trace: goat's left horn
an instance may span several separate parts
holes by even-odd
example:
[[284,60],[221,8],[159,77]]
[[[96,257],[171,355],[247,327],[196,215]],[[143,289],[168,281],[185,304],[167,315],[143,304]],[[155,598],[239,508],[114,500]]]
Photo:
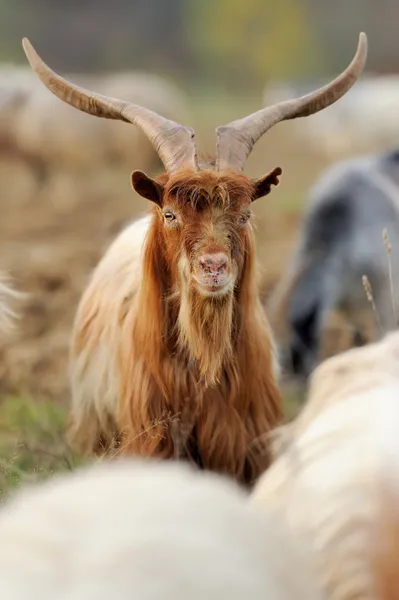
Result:
[[146,108],[121,100],[94,93],[69,82],[50,69],[39,56],[27,38],[24,38],[22,42],[25,53],[33,70],[42,82],[54,95],[75,108],[94,116],[125,121],[136,125],[145,133],[157,152],[168,173],[172,173],[181,168],[185,167],[197,170],[196,153],[193,129],[181,125],[165,118]]
[[357,51],[350,65],[335,79],[325,86],[300,98],[281,102],[258,111],[246,117],[217,128],[216,132],[218,138],[216,164],[218,170],[229,169],[241,171],[254,145],[264,133],[280,121],[308,116],[318,112],[334,103],[350,90],[363,71],[367,56],[367,38],[364,32],[360,33]]

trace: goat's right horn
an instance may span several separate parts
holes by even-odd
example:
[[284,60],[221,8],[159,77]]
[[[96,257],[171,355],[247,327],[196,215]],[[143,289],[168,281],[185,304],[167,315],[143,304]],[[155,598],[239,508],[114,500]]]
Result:
[[24,38],[22,42],[25,53],[33,70],[42,82],[54,95],[75,108],[92,115],[99,117],[124,121],[137,125],[146,135],[154,147],[163,163],[167,172],[172,173],[184,167],[197,170],[196,150],[194,142],[194,130],[167,119],[146,108],[121,100],[94,93],[69,82],[50,69],[39,56],[27,38]]

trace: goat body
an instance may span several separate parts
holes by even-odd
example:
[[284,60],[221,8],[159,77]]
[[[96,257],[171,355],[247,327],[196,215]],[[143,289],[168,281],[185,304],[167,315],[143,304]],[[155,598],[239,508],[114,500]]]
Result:
[[[205,174],[192,177],[200,195],[210,189],[213,195],[211,210],[204,206],[178,208],[171,198],[165,201],[186,223],[181,232],[165,230],[161,211],[156,208],[152,216],[142,218],[128,227],[112,245],[96,269],[79,307],[74,329],[71,354],[71,371],[73,400],[69,430],[72,443],[82,451],[88,453],[111,447],[113,436],[121,436],[121,450],[161,458],[189,458],[200,466],[236,477],[241,482],[250,483],[267,467],[269,459],[264,436],[281,418],[280,398],[276,383],[277,364],[273,352],[271,333],[259,299],[254,252],[254,239],[250,223],[235,225],[240,216],[240,203],[250,192],[244,177]],[[198,281],[202,282],[199,258],[208,249],[222,249],[228,258],[233,279],[227,293],[198,293]],[[237,194],[238,204],[234,209],[233,193]],[[183,216],[178,210],[192,211]]]
[[72,438],[90,450],[108,442],[115,432],[127,450],[143,455],[165,458],[187,456],[200,466],[228,474],[250,484],[268,464],[267,447],[262,438],[281,418],[280,400],[273,371],[273,353],[269,327],[262,312],[256,278],[253,231],[250,224],[252,202],[270,193],[272,186],[278,186],[281,167],[253,181],[242,173],[245,162],[257,141],[278,122],[311,115],[331,105],[348,92],[365,68],[367,54],[367,36],[360,32],[356,53],[351,62],[338,78],[307,96],[260,110],[216,128],[216,153],[211,161],[202,160],[197,150],[194,130],[133,102],[90,91],[68,81],[53,71],[39,56],[27,38],[21,41],[30,65],[43,84],[56,96],[79,111],[98,117],[134,124],[146,135],[165,167],[165,173],[154,179],[137,170],[131,176],[135,192],[154,203],[153,217],[146,233],[141,266],[136,256],[136,244],[130,253],[127,233],[123,235],[96,271],[79,307],[72,347],[72,374],[74,397],[71,424]]
[[361,349],[354,349],[326,361],[312,374],[309,398],[302,412],[295,421],[276,432],[276,460],[259,481],[252,496],[252,502],[262,508],[277,510],[295,535],[300,535],[308,550],[312,552],[324,590],[329,598],[347,600],[357,597],[371,600],[376,597],[376,589],[392,582],[386,582],[384,569],[395,563],[397,572],[397,553],[392,554],[393,545],[389,528],[398,532],[399,470],[399,334],[395,333],[380,342]]

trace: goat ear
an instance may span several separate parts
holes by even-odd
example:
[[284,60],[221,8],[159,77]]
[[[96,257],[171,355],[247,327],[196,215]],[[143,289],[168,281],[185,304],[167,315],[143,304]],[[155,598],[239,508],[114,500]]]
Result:
[[257,180],[253,180],[254,187],[254,191],[252,201],[267,195],[270,193],[272,185],[277,186],[279,183],[279,177],[282,173],[282,170],[279,166],[272,171],[268,174]]
[[133,189],[141,196],[155,203],[159,206],[161,206],[163,197],[164,187],[156,181],[148,176],[142,171],[137,170],[132,173],[131,177],[131,181]]

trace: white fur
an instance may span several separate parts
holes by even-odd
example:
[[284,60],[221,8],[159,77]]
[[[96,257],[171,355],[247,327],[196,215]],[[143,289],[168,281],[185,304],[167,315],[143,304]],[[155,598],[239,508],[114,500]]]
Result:
[[[151,217],[147,215],[128,225],[111,245],[94,271],[85,295],[89,296],[94,289],[105,297],[105,302],[114,299],[114,311],[107,311],[107,317],[102,320],[104,326],[100,342],[93,348],[89,345],[85,345],[79,354],[72,352],[70,358],[70,375],[72,394],[72,409],[77,418],[86,412],[90,413],[94,409],[98,419],[106,419],[108,414],[115,418],[119,395],[116,350],[120,344],[121,328],[119,324],[119,310],[125,298],[130,296],[134,298],[139,287],[142,275],[142,257],[143,245]],[[74,330],[79,324],[79,311]]]
[[376,530],[381,514],[381,485],[388,489],[394,484],[395,494],[399,493],[399,374],[399,333],[394,333],[378,343],[365,348],[352,350],[328,360],[317,369],[312,377],[309,400],[300,416],[285,428],[287,446],[280,456],[258,482],[252,496],[252,503],[262,508],[275,509],[285,520],[295,535],[300,534],[307,548],[312,552],[327,595],[335,600],[347,600],[355,598],[371,599],[375,597],[370,561],[375,542],[372,532]]
[[261,514],[248,504],[246,495],[230,481],[209,473],[194,471],[186,465],[169,462],[139,461],[107,463],[64,476],[59,476],[44,484],[19,492],[0,512],[0,597],[9,600],[102,600],[201,600],[266,600],[321,599],[306,558],[275,517]]

